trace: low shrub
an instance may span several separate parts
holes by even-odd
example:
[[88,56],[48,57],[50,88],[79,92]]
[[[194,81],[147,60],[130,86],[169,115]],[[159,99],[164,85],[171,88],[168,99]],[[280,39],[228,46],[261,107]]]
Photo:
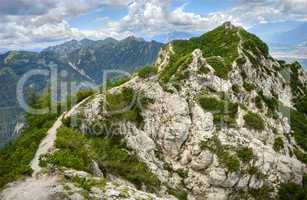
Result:
[[259,115],[256,113],[248,112],[244,117],[246,127],[256,130],[260,130],[258,131],[264,130],[265,126],[264,122],[260,115]]
[[253,151],[253,149],[248,147],[241,147],[237,149],[237,154],[239,158],[242,162],[248,163],[249,162],[255,157]]
[[306,151],[307,151],[307,120],[306,116],[302,113],[298,112],[294,110],[291,110],[290,115],[290,124],[292,132],[292,134],[294,137],[297,143],[300,147]]
[[214,68],[216,75],[221,78],[227,80],[228,78],[228,74],[231,70],[232,69],[231,66],[225,64],[223,58],[219,57],[208,57],[210,58],[206,58],[207,63],[213,68]]
[[274,143],[273,148],[276,152],[280,152],[284,147],[284,143],[282,138],[280,137],[279,137],[275,139]]
[[250,188],[248,189],[248,193],[256,200],[274,200],[273,194],[274,190],[275,189],[267,184],[264,184],[263,186],[257,189]]
[[127,148],[125,141],[119,135],[111,134],[108,136],[103,136],[93,137],[67,127],[61,127],[58,131],[56,143],[56,146],[59,150],[48,156],[45,160],[50,164],[56,166],[61,166],[89,172],[91,172],[90,163],[91,165],[91,160],[95,160],[98,164],[100,169],[105,172],[120,176],[135,184],[139,189],[144,184],[149,191],[157,191],[160,186],[160,180],[147,168],[146,164],[140,161],[137,155]]
[[287,182],[289,183],[284,183],[280,185],[278,193],[278,199],[281,200],[302,200],[307,199],[307,186],[305,183],[303,186],[292,182]]
[[301,151],[297,148],[293,148],[295,149],[293,151],[298,160],[299,160],[305,164],[307,164],[307,154]]
[[161,72],[159,76],[159,78],[162,83],[165,83],[169,81],[173,75],[177,72],[180,67],[182,71],[183,70],[192,62],[192,54],[188,54],[182,57],[177,58],[176,56],[172,56],[170,62],[170,64],[164,68]]
[[222,163],[229,171],[230,172],[235,172],[239,170],[240,168],[240,162],[237,156],[236,155],[232,155],[228,152],[226,151],[219,159]]
[[141,110],[147,106],[148,104],[152,103],[152,99],[146,98],[142,93],[138,93],[131,88],[123,88],[120,92],[116,93],[108,93],[106,96],[106,101],[103,103],[102,108],[104,112],[108,117],[114,119],[112,120],[129,121],[136,123],[140,128],[143,124],[143,118],[141,114]]
[[116,87],[121,85],[127,82],[131,79],[129,76],[125,76],[118,79],[114,80],[108,80],[105,87],[107,88],[105,89],[108,89]]
[[179,200],[187,200],[188,198],[188,194],[184,191],[181,189],[176,189],[169,187],[168,186],[167,192],[178,199]]
[[80,89],[76,94],[76,97],[77,103],[81,102],[81,101],[90,96],[94,94],[95,94],[96,91],[94,89],[90,88],[82,88],[84,89]]
[[137,72],[138,76],[144,78],[148,78],[150,75],[157,74],[158,70],[158,68],[154,66],[150,65],[148,65],[142,68]]
[[243,88],[244,87],[246,91],[250,92],[255,89],[255,88],[254,84],[246,82],[244,82],[243,84]]
[[223,145],[222,144],[218,138],[219,137],[215,136],[213,137],[207,141],[203,141],[201,144],[201,148],[203,149],[207,149],[212,152],[216,154],[220,163],[226,168],[227,168],[229,172],[234,172],[239,170],[240,168],[240,162],[237,155],[235,154],[231,154],[228,150],[227,152],[227,147]]
[[234,93],[235,94],[239,94],[240,90],[240,86],[236,84],[234,84],[232,85],[232,89]]
[[255,104],[257,108],[261,110],[263,107],[262,98],[260,96],[256,96],[255,100]]

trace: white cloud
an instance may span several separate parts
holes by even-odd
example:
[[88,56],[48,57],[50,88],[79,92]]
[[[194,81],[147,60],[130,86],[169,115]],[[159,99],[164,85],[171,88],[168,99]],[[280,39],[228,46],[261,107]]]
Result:
[[[214,27],[226,21],[231,21],[236,24],[248,27],[258,23],[265,23],[275,21],[298,20],[307,20],[307,0],[233,0],[238,3],[234,7],[212,13],[202,13],[202,15],[186,11],[185,5],[175,8],[171,8],[171,2],[177,0],[1,0],[0,9],[0,45],[1,47],[18,49],[44,47],[71,39],[80,39],[84,37],[88,37],[94,39],[100,39],[111,36],[119,39],[132,34],[140,36],[151,36],[162,33],[166,33],[176,31],[205,31]],[[128,8],[128,14],[118,21],[108,21],[107,25],[99,29],[91,30],[81,30],[68,24],[66,19],[86,13],[101,8],[106,5],[119,6],[124,6]]]
[[128,35],[126,31],[121,34],[116,33],[109,29],[91,30],[80,30],[69,25],[65,19],[66,18],[77,16],[90,11],[98,9],[106,5],[119,6],[127,6],[130,0],[77,0],[1,0],[0,9],[0,46],[13,49],[25,49],[42,48],[62,41],[73,39],[80,39],[84,37],[90,37],[94,39],[100,39],[109,36],[120,38]]

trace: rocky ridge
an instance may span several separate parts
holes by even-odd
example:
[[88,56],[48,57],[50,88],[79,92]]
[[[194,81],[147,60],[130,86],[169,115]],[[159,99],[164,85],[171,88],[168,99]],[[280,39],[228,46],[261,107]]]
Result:
[[[298,63],[289,64],[273,59],[269,54],[267,47],[260,39],[244,30],[229,23],[227,23],[200,37],[185,41],[174,41],[163,47],[154,66],[140,72],[123,84],[93,96],[72,114],[78,123],[64,123],[68,127],[95,137],[120,137],[130,155],[137,155],[140,162],[145,164],[153,179],[140,185],[136,184],[110,164],[108,158],[101,158],[98,151],[87,157],[92,160],[90,175],[84,172],[72,170],[55,156],[50,155],[52,159],[45,158],[49,170],[54,169],[63,176],[85,180],[113,181],[118,182],[112,187],[110,196],[105,184],[99,189],[91,184],[89,188],[74,183],[74,189],[63,187],[59,193],[66,199],[185,199],[193,200],[260,199],[275,199],[281,184],[291,182],[301,185],[307,168],[297,152],[306,155],[304,146],[298,140],[299,136],[293,128],[291,117],[301,96],[305,96],[307,76]],[[117,108],[122,108],[127,98],[134,101],[129,108],[121,113],[111,113]],[[111,126],[111,134],[106,136],[105,130],[97,128],[97,124]],[[67,150],[62,142],[57,151]],[[125,195],[118,189],[126,186]],[[69,185],[72,179],[68,178],[64,183]],[[71,138],[71,143],[78,142],[75,138]],[[134,196],[142,193],[146,196]],[[136,180],[143,180],[141,176]]]

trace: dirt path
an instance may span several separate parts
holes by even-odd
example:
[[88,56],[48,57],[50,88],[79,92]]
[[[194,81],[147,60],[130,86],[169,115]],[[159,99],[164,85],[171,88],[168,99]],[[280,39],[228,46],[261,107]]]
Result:
[[39,146],[33,159],[31,162],[31,167],[33,171],[33,176],[35,176],[41,171],[41,167],[39,165],[39,159],[41,156],[46,154],[54,150],[55,141],[56,139],[57,129],[61,127],[62,125],[62,119],[67,117],[71,116],[74,111],[84,102],[88,99],[87,98],[85,99],[76,105],[68,112],[63,113],[56,121],[50,129],[48,130],[47,135],[42,141]]
[[81,104],[85,102],[88,98],[78,104],[73,107],[69,112],[64,113],[60,116],[49,130],[48,129],[47,135],[42,141],[39,146],[33,159],[31,162],[31,167],[33,171],[32,177],[29,177],[25,179],[14,182],[8,185],[6,189],[1,192],[0,197],[1,200],[42,200],[53,199],[52,196],[61,190],[61,186],[58,182],[58,178],[56,175],[52,176],[44,175],[40,174],[42,168],[39,165],[39,157],[54,150],[55,141],[56,139],[57,129],[61,127],[62,123],[62,119],[71,116]]
[[53,195],[61,191],[62,187],[58,182],[58,178],[55,176],[51,177],[47,176],[43,176],[38,179],[37,179],[33,177],[27,178],[26,180],[13,183],[6,189],[0,194],[0,199],[3,200],[51,200]]

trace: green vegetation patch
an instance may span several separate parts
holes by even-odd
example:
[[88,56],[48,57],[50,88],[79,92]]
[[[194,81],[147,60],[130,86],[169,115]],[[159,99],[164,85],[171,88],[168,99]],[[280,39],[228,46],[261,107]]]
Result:
[[236,84],[234,84],[232,85],[232,89],[234,93],[235,94],[239,94],[240,90],[240,86]]
[[303,200],[307,199],[307,190],[306,175],[305,175],[302,186],[293,182],[284,183],[280,185],[278,193],[278,199],[281,200]]
[[241,147],[237,149],[237,155],[242,162],[247,163],[254,159],[255,158],[252,148],[246,147]]
[[275,139],[274,143],[273,148],[276,152],[280,152],[284,147],[284,143],[282,138],[280,137],[279,137]]
[[225,100],[220,100],[214,97],[210,97],[205,95],[200,97],[198,101],[200,105],[205,111],[209,111],[214,113],[214,122],[216,125],[220,125],[222,126],[226,125],[230,127],[235,127],[236,125],[236,115],[238,111],[238,104],[234,103],[229,102],[231,101]]
[[[8,183],[16,180],[24,175],[32,175],[32,170],[30,166],[30,162],[31,162],[41,141],[46,135],[47,130],[50,128],[58,116],[58,113],[53,114],[49,113],[44,115],[35,115],[27,114],[25,115],[26,119],[27,127],[16,139],[7,144],[4,148],[0,150],[0,188],[4,187]],[[38,108],[44,108],[49,105],[50,96],[46,94],[41,97],[33,97],[30,103],[33,107]]]
[[267,45],[259,38],[255,35],[248,32],[242,29],[241,28],[240,33],[242,37],[244,42],[243,43],[243,47],[251,51],[256,55],[260,52],[259,51],[266,57],[270,56],[269,55],[269,49]]
[[147,104],[153,103],[153,100],[149,98],[144,97],[143,93],[138,92],[131,88],[121,88],[123,89],[119,92],[115,93],[107,93],[106,96],[106,101],[102,103],[102,109],[109,119],[112,119],[116,121],[130,121],[136,123],[140,128],[143,124],[143,118],[141,114],[141,109],[146,108]]
[[250,92],[256,88],[254,84],[250,83],[244,81],[243,86],[244,87],[246,91]]
[[160,73],[159,78],[162,83],[168,82],[174,74],[175,75],[177,71],[178,73],[179,67],[181,71],[187,68],[187,67],[192,61],[192,54],[189,53],[189,54],[183,56],[177,59],[176,59],[173,57],[171,57],[170,64],[163,69]]
[[214,68],[215,72],[215,74],[219,77],[224,79],[228,79],[228,74],[231,70],[232,69],[231,65],[226,65],[223,58],[221,57],[210,57],[206,59],[206,60],[209,65]]
[[[239,37],[237,34],[238,28],[228,29],[223,25],[199,37],[192,38],[189,40],[177,40],[172,42],[172,46],[175,54],[171,56],[170,63],[162,72],[160,78],[163,82],[167,82],[170,78],[177,70],[179,67],[191,54],[195,49],[201,49],[204,57],[208,58],[213,57],[211,63],[215,68],[217,75],[223,78],[228,79],[227,75],[231,68],[233,62],[235,61],[239,54],[238,53]],[[218,56],[222,57],[223,62],[220,61],[220,59],[214,59]]]
[[118,79],[114,80],[108,80],[106,86],[104,86],[108,89],[116,87],[121,85],[127,82],[131,79],[129,76],[125,76]]
[[298,160],[299,160],[305,164],[307,164],[307,154],[303,152],[297,148],[296,147],[293,151]]
[[234,172],[239,170],[240,168],[240,162],[237,155],[236,154],[232,154],[228,151],[226,150],[228,149],[227,146],[222,145],[221,141],[219,140],[217,136],[215,136],[210,139],[201,143],[201,148],[203,149],[207,149],[216,154],[218,158],[220,163],[226,168],[227,168],[229,172]]
[[244,117],[246,127],[256,130],[264,130],[265,126],[264,122],[260,115],[256,113],[250,112],[248,112]]
[[152,75],[157,74],[158,70],[158,68],[154,66],[150,65],[148,65],[142,68],[137,72],[138,76],[143,78],[147,78]]
[[157,191],[160,186],[160,180],[147,168],[146,164],[141,161],[136,154],[131,151],[126,145],[124,139],[117,135],[101,136],[93,137],[70,128],[66,127],[61,127],[58,131],[56,143],[56,148],[60,149],[54,153],[42,158],[41,164],[48,163],[55,166],[66,167],[84,171],[91,172],[90,168],[91,160],[95,160],[98,164],[101,170],[105,172],[120,176],[135,184],[139,189],[144,184],[149,191]]
[[257,108],[261,110],[262,108],[263,110],[263,106],[262,99],[260,96],[256,96],[255,99],[255,104]]
[[96,91],[94,89],[90,88],[82,88],[84,89],[80,89],[76,94],[76,98],[77,102],[78,103],[90,96],[96,93]]
[[298,112],[294,110],[291,110],[290,115],[290,124],[292,132],[292,134],[294,137],[297,143],[300,147],[306,151],[307,151],[307,120],[306,116],[302,113]]

